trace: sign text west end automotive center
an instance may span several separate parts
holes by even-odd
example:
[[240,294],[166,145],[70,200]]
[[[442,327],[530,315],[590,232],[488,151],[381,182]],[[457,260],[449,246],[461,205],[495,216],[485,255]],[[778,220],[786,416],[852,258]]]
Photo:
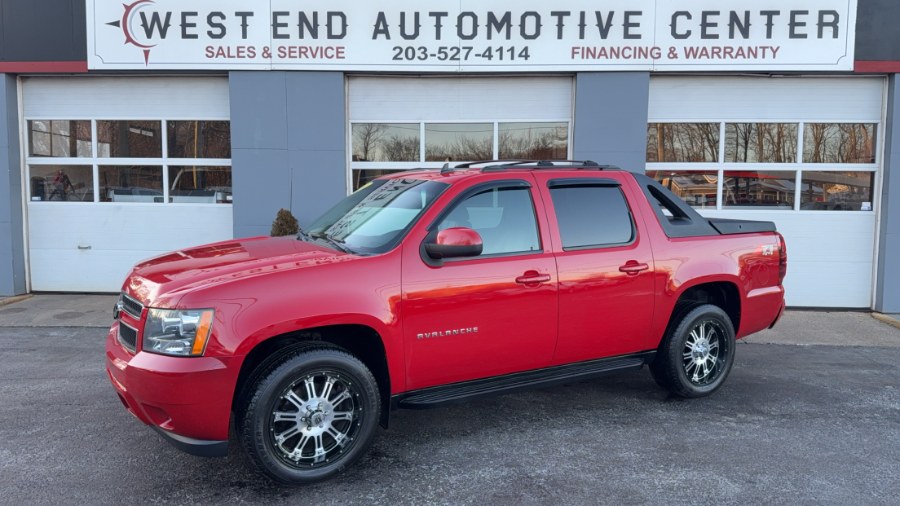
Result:
[[856,0],[560,0],[552,3],[544,0],[386,0],[381,2],[290,0],[125,0],[88,0],[89,69],[282,69],[379,70],[424,72],[475,71],[712,70],[852,70]]

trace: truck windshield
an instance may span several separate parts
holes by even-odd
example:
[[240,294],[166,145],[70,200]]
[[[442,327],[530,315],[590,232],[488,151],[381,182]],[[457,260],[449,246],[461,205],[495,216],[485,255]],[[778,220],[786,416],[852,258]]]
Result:
[[381,254],[395,247],[418,218],[449,185],[429,180],[399,178],[393,179],[376,180],[345,198],[313,223],[306,234],[300,235],[316,240],[321,240],[336,248],[359,254]]

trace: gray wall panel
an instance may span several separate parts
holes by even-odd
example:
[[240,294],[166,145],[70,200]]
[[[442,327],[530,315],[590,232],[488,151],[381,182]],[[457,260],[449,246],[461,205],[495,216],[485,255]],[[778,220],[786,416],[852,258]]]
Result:
[[900,75],[894,74],[889,78],[888,105],[885,139],[885,150],[881,200],[879,250],[875,302],[875,310],[886,313],[900,313],[900,123]]
[[17,86],[15,77],[0,73],[0,295],[12,295],[24,293],[26,288],[25,277],[25,265],[21,192],[21,180]]
[[268,233],[279,208],[289,209],[302,225],[307,225],[346,194],[345,112],[344,78],[342,73],[322,72],[233,72],[229,73],[232,129],[232,156],[234,196],[234,228],[235,238]]
[[279,208],[290,208],[291,196],[291,175],[288,152],[284,150],[258,149],[232,149],[232,179],[234,193],[233,214],[234,237],[246,237],[256,235],[268,235],[273,221]]
[[573,157],[578,160],[587,159],[603,164],[614,164],[631,171],[640,172],[645,171],[646,149],[646,139],[649,93],[649,72],[632,72],[610,73],[593,72],[576,74],[575,112],[573,143]]
[[288,147],[292,150],[343,150],[345,143],[345,93],[343,72],[288,72],[286,80],[287,95]]
[[342,150],[320,151],[291,151],[292,183],[293,193],[292,208],[302,228],[307,226],[347,194],[345,152]]
[[264,72],[238,71],[229,73],[229,86],[231,113],[232,149],[277,149],[284,150],[288,149],[287,134],[287,102],[284,72]]

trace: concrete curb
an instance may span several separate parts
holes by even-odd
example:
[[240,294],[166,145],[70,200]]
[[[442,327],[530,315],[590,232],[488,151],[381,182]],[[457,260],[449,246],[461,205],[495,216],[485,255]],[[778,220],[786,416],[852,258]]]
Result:
[[871,314],[873,318],[899,329],[900,329],[900,320],[888,315],[876,312],[872,312]]
[[26,294],[24,295],[14,296],[6,298],[0,299],[0,307],[8,305],[28,299],[32,297],[32,294]]

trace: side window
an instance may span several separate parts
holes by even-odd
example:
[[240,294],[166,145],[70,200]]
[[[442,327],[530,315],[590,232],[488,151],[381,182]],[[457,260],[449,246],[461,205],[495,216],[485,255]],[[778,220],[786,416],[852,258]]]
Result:
[[489,255],[533,252],[541,250],[540,242],[530,188],[524,187],[497,187],[478,192],[457,203],[454,207],[441,221],[438,226],[439,230],[454,227],[470,227],[481,235],[484,244],[482,256]]
[[562,183],[558,186],[551,185],[550,191],[554,206],[564,249],[576,249],[629,243],[634,237],[634,224],[624,196],[619,186],[603,186],[587,184],[571,185]]

